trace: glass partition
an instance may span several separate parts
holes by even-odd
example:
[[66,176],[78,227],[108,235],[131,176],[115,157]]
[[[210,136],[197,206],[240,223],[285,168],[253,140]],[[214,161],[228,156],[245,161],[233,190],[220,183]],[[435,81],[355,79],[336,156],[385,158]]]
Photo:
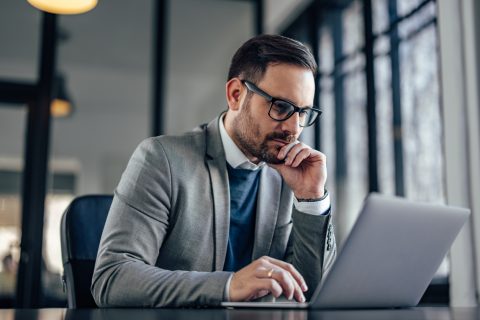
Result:
[[21,216],[21,203],[23,160],[24,136],[26,121],[27,108],[15,105],[0,104],[0,126],[1,130],[0,141],[0,257],[1,261],[0,270],[0,307],[9,307],[13,306],[16,290],[16,285],[18,265],[20,252],[20,245],[22,225]]

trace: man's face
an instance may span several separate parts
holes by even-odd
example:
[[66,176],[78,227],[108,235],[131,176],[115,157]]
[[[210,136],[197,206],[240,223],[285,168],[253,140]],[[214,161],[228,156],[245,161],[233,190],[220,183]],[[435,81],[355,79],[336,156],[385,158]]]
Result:
[[[299,114],[295,113],[288,119],[281,122],[274,120],[268,115],[270,104],[264,97],[250,92],[244,85],[243,102],[238,114],[232,124],[233,139],[239,147],[250,160],[254,162],[264,161],[271,164],[283,163],[277,157],[280,148],[287,144],[297,140],[302,130],[299,124]],[[300,67],[284,64],[275,64],[268,67],[261,81],[256,84],[259,88],[274,97],[290,101],[301,107],[313,105],[314,95],[314,78],[311,70]]]

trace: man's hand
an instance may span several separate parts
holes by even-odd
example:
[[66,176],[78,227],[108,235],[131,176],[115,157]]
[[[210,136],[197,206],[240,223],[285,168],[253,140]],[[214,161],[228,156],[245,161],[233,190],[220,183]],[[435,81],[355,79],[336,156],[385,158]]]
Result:
[[277,170],[292,190],[297,199],[311,199],[320,198],[324,195],[325,185],[327,177],[326,156],[322,153],[313,149],[301,142],[289,144],[282,147],[277,155],[278,159],[284,160],[284,164],[270,164],[270,166]]
[[229,292],[230,300],[234,302],[241,301],[248,301],[259,298],[271,293],[277,298],[282,294],[290,300],[294,298],[300,302],[305,302],[305,298],[303,294],[308,288],[303,278],[297,270],[289,263],[266,256],[265,256],[254,261],[234,274],[231,281]]

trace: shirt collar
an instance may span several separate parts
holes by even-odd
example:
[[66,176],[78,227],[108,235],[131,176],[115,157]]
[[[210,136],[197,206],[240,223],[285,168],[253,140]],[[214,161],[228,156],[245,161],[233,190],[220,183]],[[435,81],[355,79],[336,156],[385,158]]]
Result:
[[219,128],[222,142],[225,153],[227,163],[234,169],[245,169],[254,171],[262,168],[265,164],[265,162],[261,162],[257,165],[250,161],[234,142],[227,132],[224,126],[223,119],[224,121],[225,113],[220,117],[219,124]]

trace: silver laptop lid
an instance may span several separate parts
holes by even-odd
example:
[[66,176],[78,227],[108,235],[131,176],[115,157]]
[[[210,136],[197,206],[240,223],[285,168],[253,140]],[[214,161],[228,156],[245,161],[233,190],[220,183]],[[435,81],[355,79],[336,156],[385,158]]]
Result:
[[365,201],[364,206],[351,232],[345,241],[330,272],[316,290],[309,304],[314,308],[361,308],[404,307],[417,305],[439,266],[468,217],[471,210],[440,205],[412,202],[402,198],[391,197],[372,193]]

